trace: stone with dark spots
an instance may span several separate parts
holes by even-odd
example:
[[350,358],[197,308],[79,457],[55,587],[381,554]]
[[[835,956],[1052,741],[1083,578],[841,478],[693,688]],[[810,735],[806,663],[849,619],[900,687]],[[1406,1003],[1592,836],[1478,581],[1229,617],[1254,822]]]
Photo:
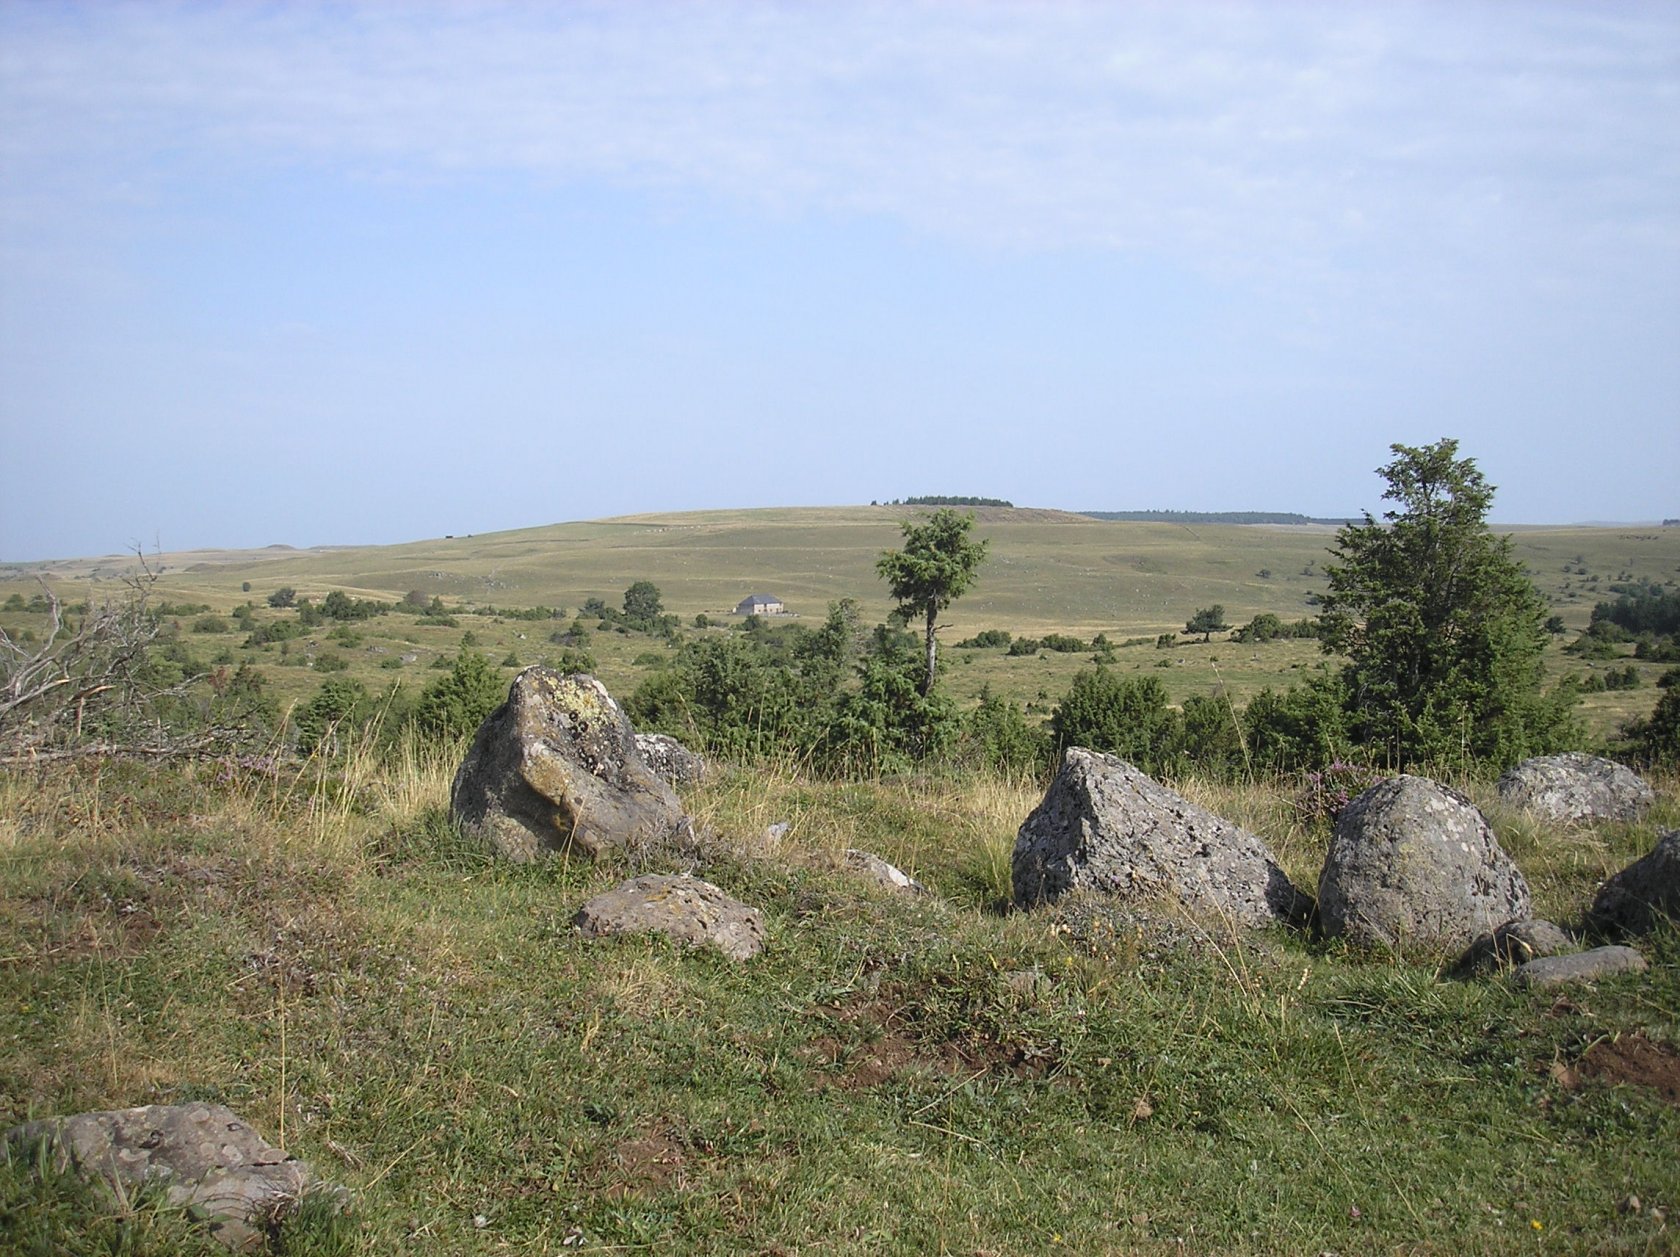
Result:
[[219,1242],[236,1251],[251,1251],[265,1244],[270,1231],[283,1227],[283,1218],[309,1192],[326,1192],[343,1202],[343,1190],[319,1184],[310,1166],[276,1149],[226,1107],[201,1102],[173,1106],[149,1106],[37,1120],[12,1129],[5,1140],[13,1145],[46,1139],[61,1166],[105,1183],[120,1195],[149,1182],[163,1183],[167,1201],[200,1221]]
[[507,701],[483,722],[453,782],[452,812],[465,833],[480,835],[499,853],[518,862],[549,854],[572,853],[594,857],[613,850],[654,851],[689,832],[688,820],[672,787],[645,764],[626,716],[601,682],[586,674],[565,674],[535,666],[517,675]]
[[705,760],[673,737],[663,734],[637,732],[634,736],[636,745],[644,761],[655,773],[676,789],[683,789],[699,783],[704,779],[707,769]]
[[1019,828],[1012,859],[1014,904],[1026,908],[1055,901],[1074,891],[1092,892],[1131,902],[1177,901],[1193,916],[1206,921],[1248,927],[1306,920],[1311,900],[1296,889],[1261,839],[1187,800],[1118,757],[1071,747],[1043,800]]
[[1324,935],[1389,947],[1407,943],[1464,947],[1504,922],[1528,917],[1532,898],[1525,878],[1499,845],[1481,812],[1464,796],[1425,778],[1404,775],[1378,783],[1352,801],[1339,817],[1319,880],[1318,919]]

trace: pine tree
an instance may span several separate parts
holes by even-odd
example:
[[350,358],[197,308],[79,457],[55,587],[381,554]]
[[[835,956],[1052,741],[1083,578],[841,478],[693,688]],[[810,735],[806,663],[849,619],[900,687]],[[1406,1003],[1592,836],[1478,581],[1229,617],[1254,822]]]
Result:
[[1324,648],[1347,656],[1343,672],[1353,734],[1396,766],[1480,761],[1503,767],[1528,755],[1557,750],[1573,732],[1568,691],[1544,693],[1541,656],[1546,644],[1546,605],[1512,553],[1510,538],[1493,536],[1484,521],[1495,491],[1470,459],[1457,458],[1457,441],[1446,439],[1418,448],[1395,444],[1395,460],[1379,471],[1389,484],[1384,497],[1399,504],[1379,523],[1370,516],[1339,531],[1318,623]]

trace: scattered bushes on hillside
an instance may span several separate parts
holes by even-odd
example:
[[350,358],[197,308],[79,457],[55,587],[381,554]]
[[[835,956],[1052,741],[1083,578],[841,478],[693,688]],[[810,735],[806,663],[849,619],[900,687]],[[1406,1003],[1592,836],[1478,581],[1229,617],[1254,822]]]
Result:
[[1009,631],[1000,629],[988,629],[955,644],[958,648],[975,649],[1008,647],[1011,643],[1013,637]]

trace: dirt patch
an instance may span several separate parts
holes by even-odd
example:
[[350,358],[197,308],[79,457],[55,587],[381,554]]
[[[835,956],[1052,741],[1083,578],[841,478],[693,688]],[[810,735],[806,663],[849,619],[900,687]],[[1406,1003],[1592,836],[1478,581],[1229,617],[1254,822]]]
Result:
[[1653,1090],[1669,1105],[1680,1105],[1680,1052],[1669,1046],[1651,1041],[1638,1031],[1597,1042],[1583,1055],[1576,1068],[1581,1075],[1613,1084],[1632,1084]]
[[620,1199],[685,1185],[684,1173],[688,1158],[683,1144],[670,1130],[655,1128],[626,1137],[613,1145],[603,1170],[603,1194],[610,1199]]
[[902,1036],[889,1034],[862,1044],[848,1045],[834,1036],[822,1036],[807,1047],[806,1054],[815,1063],[837,1067],[838,1073],[832,1076],[819,1074],[817,1084],[819,1091],[833,1085],[843,1090],[865,1090],[882,1084],[914,1064],[918,1058],[917,1045]]
[[1000,1072],[1019,1078],[1041,1077],[1054,1065],[1057,1055],[1053,1046],[1008,1041],[982,1024],[966,1026],[958,1034],[939,1034],[923,1023],[921,1003],[915,991],[883,986],[878,994],[849,996],[820,1011],[841,1033],[820,1036],[805,1047],[805,1055],[815,1063],[836,1067],[837,1074],[818,1077],[819,1090],[832,1085],[851,1091],[879,1086],[904,1072],[918,1069],[955,1076]]

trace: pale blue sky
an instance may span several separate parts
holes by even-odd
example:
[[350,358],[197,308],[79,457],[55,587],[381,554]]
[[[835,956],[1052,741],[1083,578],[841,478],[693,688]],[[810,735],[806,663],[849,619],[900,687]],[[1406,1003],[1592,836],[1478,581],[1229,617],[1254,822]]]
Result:
[[18,560],[149,548],[391,542],[654,510],[865,502],[926,493],[978,494],[1067,509],[1377,510],[1387,446],[1455,436],[1499,489],[1494,518],[1509,524],[1680,517],[1680,3],[908,4],[58,4],[0,0],[0,558]]

